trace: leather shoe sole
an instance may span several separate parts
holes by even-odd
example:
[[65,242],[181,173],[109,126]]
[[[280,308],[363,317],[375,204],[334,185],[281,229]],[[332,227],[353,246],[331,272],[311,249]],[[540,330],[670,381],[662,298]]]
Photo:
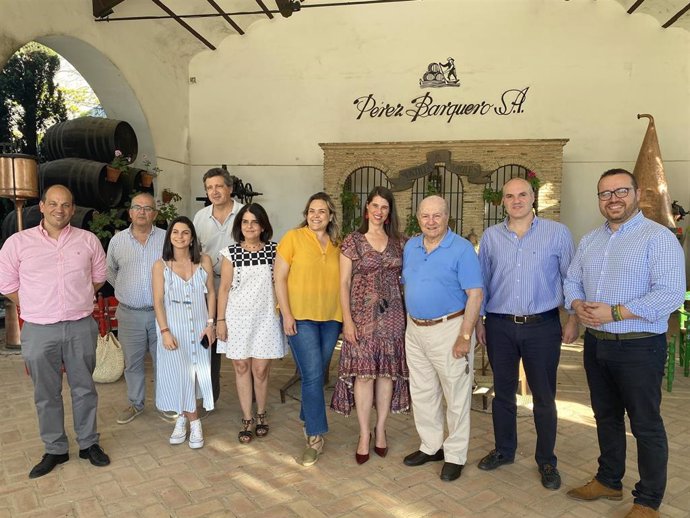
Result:
[[59,464],[66,463],[69,459],[69,453],[61,454],[48,454],[46,453],[38,464],[32,468],[29,474],[29,478],[33,479],[41,477],[49,473]]
[[408,466],[420,466],[428,462],[433,461],[439,461],[444,460],[443,449],[439,449],[435,454],[431,455],[425,453],[419,450],[409,455],[404,458],[403,463]]
[[98,444],[94,444],[88,448],[79,451],[79,457],[82,459],[88,459],[92,465],[101,467],[106,466],[110,464],[110,459],[106,453],[102,450]]
[[462,472],[464,466],[462,465],[446,462],[445,462],[441,470],[440,479],[444,481],[453,481],[459,478]]

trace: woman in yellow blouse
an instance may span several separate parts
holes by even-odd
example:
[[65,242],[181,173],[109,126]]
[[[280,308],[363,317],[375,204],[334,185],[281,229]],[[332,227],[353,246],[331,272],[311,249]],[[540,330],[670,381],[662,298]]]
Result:
[[307,446],[302,457],[302,464],[309,467],[316,462],[324,444],[323,436],[328,430],[323,386],[325,371],[328,367],[341,329],[342,314],[339,296],[339,228],[336,221],[334,204],[326,193],[320,192],[309,197],[304,213],[304,220],[298,228],[288,231],[278,245],[274,269],[275,287],[284,329],[301,376],[301,406],[300,417],[304,423]]

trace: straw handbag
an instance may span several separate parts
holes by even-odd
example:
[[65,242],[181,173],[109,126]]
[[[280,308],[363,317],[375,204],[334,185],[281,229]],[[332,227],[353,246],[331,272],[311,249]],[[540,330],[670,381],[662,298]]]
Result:
[[111,383],[119,380],[123,373],[124,369],[124,355],[121,344],[111,331],[104,336],[98,336],[96,352],[96,366],[93,375],[93,380],[98,383]]

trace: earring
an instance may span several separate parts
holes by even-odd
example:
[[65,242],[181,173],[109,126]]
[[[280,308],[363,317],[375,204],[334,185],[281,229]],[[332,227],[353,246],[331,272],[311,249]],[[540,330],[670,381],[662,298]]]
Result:
[[367,220],[369,219],[368,212],[365,212],[364,219]]

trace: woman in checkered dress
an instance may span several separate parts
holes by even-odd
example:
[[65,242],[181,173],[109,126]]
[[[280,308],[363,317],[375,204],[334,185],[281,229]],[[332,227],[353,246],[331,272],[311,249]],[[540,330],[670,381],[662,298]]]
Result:
[[[233,360],[236,377],[236,383],[242,414],[242,428],[238,435],[239,442],[249,443],[254,436],[263,437],[268,434],[269,428],[266,419],[266,405],[271,359],[283,357],[286,353],[287,345],[278,314],[273,286],[273,267],[277,244],[271,241],[272,229],[265,210],[259,204],[254,203],[243,206],[234,221],[232,233],[236,243],[221,251],[222,258],[217,316],[218,352]],[[252,393],[256,395],[257,413],[255,418],[252,411]]]

